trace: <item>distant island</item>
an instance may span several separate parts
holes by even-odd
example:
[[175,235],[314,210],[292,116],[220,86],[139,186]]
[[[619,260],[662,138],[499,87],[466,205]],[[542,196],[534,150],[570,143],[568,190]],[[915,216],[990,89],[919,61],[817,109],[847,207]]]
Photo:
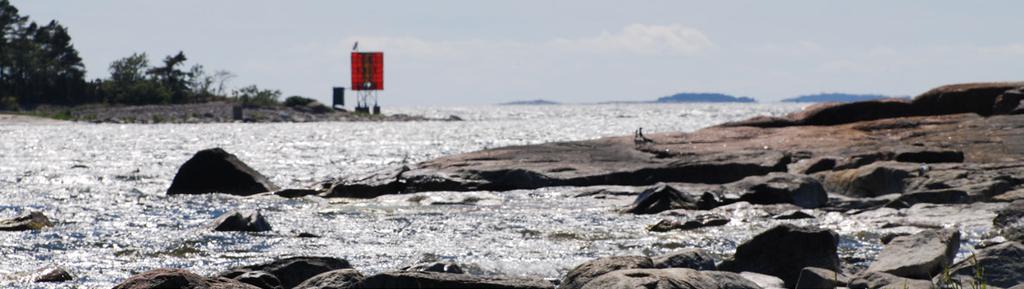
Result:
[[501,103],[498,105],[558,105],[562,103],[547,100],[539,99],[535,99],[537,100],[532,100],[516,101]]
[[836,93],[818,93],[820,94],[805,95],[782,100],[782,102],[852,102],[874,100],[879,99],[894,98],[890,96],[874,94],[858,94]]
[[718,93],[679,93],[674,95],[658,98],[654,103],[669,103],[692,102],[715,102],[713,103],[728,102],[751,103],[756,102],[755,99],[748,97],[739,97]]

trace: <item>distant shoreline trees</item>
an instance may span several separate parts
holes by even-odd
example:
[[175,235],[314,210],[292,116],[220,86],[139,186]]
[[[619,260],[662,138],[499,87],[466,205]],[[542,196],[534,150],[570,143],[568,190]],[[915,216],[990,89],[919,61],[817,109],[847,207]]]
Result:
[[41,105],[69,106],[88,104],[133,105],[201,103],[215,101],[235,101],[244,105],[261,106],[279,105],[281,92],[277,90],[262,90],[253,85],[229,92],[226,84],[236,76],[230,72],[221,70],[208,74],[202,65],[196,64],[186,69],[184,63],[188,60],[183,51],[168,56],[157,66],[151,66],[146,53],[136,53],[112,62],[109,67],[110,78],[85,81],[86,69],[79,54],[72,44],[68,29],[55,20],[43,26],[29,20],[29,16],[21,16],[17,8],[10,4],[9,0],[0,0],[0,110],[12,110],[31,109]]

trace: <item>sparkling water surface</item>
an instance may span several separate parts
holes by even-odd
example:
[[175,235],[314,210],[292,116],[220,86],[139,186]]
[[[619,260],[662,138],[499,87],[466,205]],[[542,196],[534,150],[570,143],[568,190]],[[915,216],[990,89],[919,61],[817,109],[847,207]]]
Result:
[[[502,192],[442,192],[388,196],[369,200],[306,198],[288,199],[273,196],[239,197],[218,194],[166,196],[165,191],[179,166],[201,148],[223,147],[283,188],[303,188],[327,179],[403,163],[413,163],[443,156],[502,146],[628,135],[640,126],[647,132],[691,131],[714,124],[761,115],[780,115],[800,109],[800,104],[631,104],[619,105],[499,106],[440,108],[392,108],[385,112],[444,117],[457,114],[464,122],[377,122],[181,124],[0,124],[0,219],[39,210],[56,221],[56,225],[40,231],[0,232],[0,287],[108,288],[135,273],[162,267],[185,268],[201,274],[213,274],[231,267],[268,261],[282,256],[313,255],[345,258],[365,274],[389,270],[421,260],[449,259],[461,263],[473,274],[499,274],[556,278],[575,265],[595,257],[615,255],[655,255],[683,247],[702,247],[716,254],[731,254],[736,245],[772,223],[742,221],[745,209],[732,210],[735,221],[722,227],[683,232],[653,233],[644,228],[663,217],[619,214],[616,209],[632,201],[632,197],[574,198],[580,188],[555,188]],[[262,233],[212,232],[209,227],[213,218],[231,209],[260,209],[268,218],[274,230]],[[63,284],[33,284],[24,282],[34,270],[51,265],[62,265],[76,275],[75,281]],[[850,233],[857,227],[835,213],[808,222]],[[841,247],[849,253],[865,245],[856,236],[845,237]],[[298,233],[314,233],[315,238],[297,238]]]

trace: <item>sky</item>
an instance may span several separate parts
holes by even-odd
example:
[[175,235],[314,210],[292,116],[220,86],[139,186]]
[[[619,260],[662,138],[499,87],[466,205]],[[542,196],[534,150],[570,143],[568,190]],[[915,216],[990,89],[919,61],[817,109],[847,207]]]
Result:
[[207,71],[226,70],[238,75],[228,84],[234,88],[256,83],[261,88],[279,89],[286,95],[301,95],[329,102],[332,86],[349,86],[349,53],[356,40],[362,49],[385,52],[385,89],[381,106],[442,106],[491,104],[515,100],[542,99],[571,103],[650,100],[680,92],[715,92],[752,97],[764,102],[820,92],[873,93],[910,97],[939,85],[962,82],[1024,80],[1024,1],[613,1],[591,0],[541,1],[407,1],[131,0],[60,1],[54,0],[12,0],[14,5],[37,23],[55,19],[70,28],[74,44],[83,58],[90,78],[107,77],[110,62],[137,52],[147,52],[152,64],[180,50],[185,52],[191,64],[203,64]]

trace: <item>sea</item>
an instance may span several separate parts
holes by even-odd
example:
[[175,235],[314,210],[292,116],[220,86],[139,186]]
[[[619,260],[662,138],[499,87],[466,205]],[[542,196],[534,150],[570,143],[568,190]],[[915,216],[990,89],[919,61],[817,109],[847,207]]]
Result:
[[[601,256],[628,255],[654,256],[687,247],[701,247],[719,257],[734,252],[736,245],[771,225],[772,221],[744,221],[742,215],[723,227],[656,233],[645,229],[665,216],[621,214],[618,210],[632,201],[632,196],[597,198],[579,196],[581,188],[551,188],[497,192],[439,192],[386,196],[373,199],[326,199],[313,196],[290,199],[270,195],[242,197],[219,194],[167,196],[166,191],[179,166],[201,149],[220,147],[233,154],[283,188],[308,188],[326,180],[450,155],[497,147],[629,135],[641,127],[646,134],[664,132],[691,132],[707,126],[762,115],[783,115],[803,108],[800,104],[761,103],[757,104],[614,104],[533,106],[385,107],[385,112],[444,118],[454,114],[464,121],[170,124],[12,123],[0,124],[0,219],[40,210],[56,224],[40,231],[0,232],[0,288],[109,288],[132,275],[156,268],[182,268],[211,276],[232,267],[259,263],[289,256],[326,256],[344,258],[364,274],[383,272],[419,262],[445,260],[455,261],[471,274],[525,276],[556,279],[578,264]],[[211,231],[211,221],[224,212],[245,209],[260,210],[274,230],[258,233]],[[847,260],[878,248],[860,237],[862,228],[846,223],[841,216],[832,215],[800,222],[837,229],[843,237],[841,252]],[[58,265],[74,273],[74,281],[56,284],[28,282],[36,270]],[[299,237],[304,232],[318,237]]]

